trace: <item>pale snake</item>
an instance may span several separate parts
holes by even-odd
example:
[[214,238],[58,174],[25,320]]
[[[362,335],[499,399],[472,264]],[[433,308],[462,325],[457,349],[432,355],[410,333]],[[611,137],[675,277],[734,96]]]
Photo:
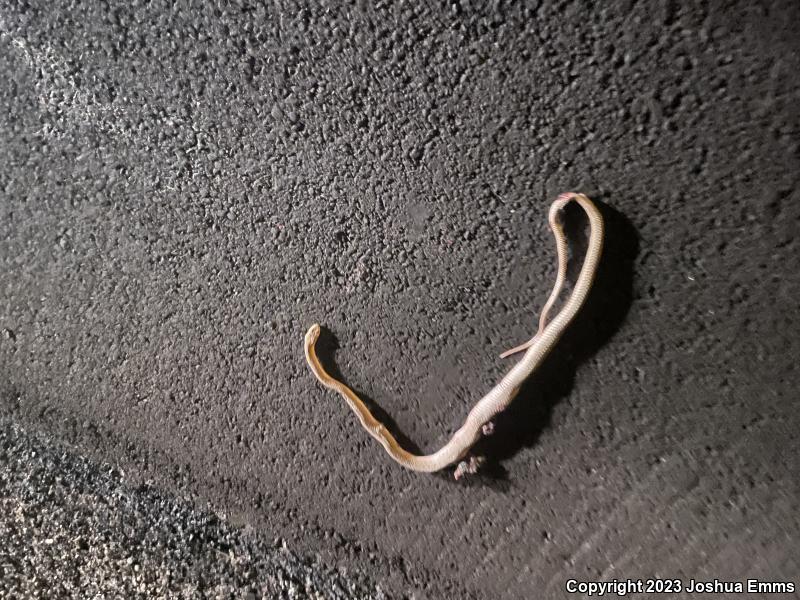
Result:
[[[470,411],[464,423],[443,447],[429,455],[417,455],[406,451],[381,422],[376,419],[364,403],[349,387],[326,372],[316,355],[315,346],[320,334],[320,326],[314,323],[305,334],[305,355],[312,372],[324,386],[341,394],[369,434],[380,442],[392,459],[408,469],[424,472],[435,472],[464,459],[472,446],[484,435],[490,432],[492,418],[509,406],[523,383],[544,360],[583,304],[593,283],[602,251],[603,239],[603,219],[597,207],[584,194],[566,193],[560,195],[551,206],[549,213],[549,224],[555,237],[558,259],[557,277],[553,290],[541,314],[538,331],[531,340],[502,354],[503,357],[525,350],[523,357]],[[571,295],[551,322],[547,322],[548,313],[557,299],[566,280],[567,268],[567,241],[558,215],[571,200],[577,202],[588,215],[590,231],[586,256]],[[455,473],[456,478],[477,469],[481,459],[474,458],[460,463]]]

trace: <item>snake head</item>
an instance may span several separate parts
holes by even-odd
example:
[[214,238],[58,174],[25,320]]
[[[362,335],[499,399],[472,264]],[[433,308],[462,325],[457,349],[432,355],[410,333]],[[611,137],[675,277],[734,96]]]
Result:
[[305,335],[305,343],[307,347],[316,343],[320,335],[321,330],[320,325],[315,323],[309,328]]

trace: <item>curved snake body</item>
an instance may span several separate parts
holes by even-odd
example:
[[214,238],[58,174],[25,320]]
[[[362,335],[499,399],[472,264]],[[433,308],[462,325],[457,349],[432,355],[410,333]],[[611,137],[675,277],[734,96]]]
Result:
[[[401,465],[414,471],[435,472],[464,459],[473,445],[490,430],[492,418],[509,406],[523,383],[548,355],[584,302],[592,285],[602,252],[603,238],[603,219],[597,207],[584,194],[566,193],[559,196],[550,207],[549,224],[555,237],[558,259],[557,278],[552,292],[542,312],[537,333],[531,340],[504,353],[504,357],[525,350],[523,357],[470,411],[464,423],[443,447],[430,455],[417,455],[406,451],[380,421],[375,418],[365,404],[349,387],[326,372],[316,355],[315,344],[321,334],[318,323],[311,326],[305,336],[305,355],[310,368],[322,385],[341,394],[358,418],[364,429],[382,445],[391,458]],[[564,206],[573,200],[588,214],[590,234],[586,256],[572,293],[561,309],[548,324],[548,314],[560,293],[566,278],[567,262],[567,242],[559,217]],[[461,463],[456,471],[456,478],[467,472],[474,472],[480,462],[474,459]]]

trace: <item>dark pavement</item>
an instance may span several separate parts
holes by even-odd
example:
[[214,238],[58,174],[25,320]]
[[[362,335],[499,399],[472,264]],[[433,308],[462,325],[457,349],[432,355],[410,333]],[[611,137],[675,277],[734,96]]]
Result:
[[134,488],[122,484],[124,474],[107,464],[97,464],[82,458],[53,439],[27,432],[0,418],[0,595],[3,599],[58,598],[232,598],[245,600],[268,599],[383,600],[386,596],[373,584],[351,574],[346,576],[327,565],[302,559],[289,550],[285,541],[248,528],[233,528],[225,523],[225,514],[199,511],[185,500],[179,500],[145,484]]
[[[798,432],[800,155],[800,5],[796,2],[508,2],[296,4],[149,2],[0,2],[0,416],[78,447],[90,458],[123,468],[129,485],[147,481],[168,493],[208,502],[234,527],[251,526],[284,537],[292,549],[365,575],[391,595],[424,598],[564,598],[566,580],[660,577],[787,580],[800,577]],[[576,189],[603,203],[608,241],[596,287],[580,317],[486,442],[486,472],[465,483],[408,472],[393,464],[338,398],[317,383],[303,361],[302,336],[314,321],[326,326],[323,354],[349,384],[375,401],[401,433],[426,452],[440,446],[510,364],[497,354],[531,335],[554,278],[554,247],[545,216],[553,197]]]

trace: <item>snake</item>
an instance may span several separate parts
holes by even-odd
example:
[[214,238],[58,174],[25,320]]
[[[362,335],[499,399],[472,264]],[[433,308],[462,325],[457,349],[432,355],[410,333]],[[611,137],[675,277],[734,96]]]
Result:
[[[521,386],[549,354],[584,303],[594,281],[602,252],[604,233],[603,216],[594,203],[583,193],[568,192],[559,195],[550,207],[548,218],[550,228],[554,236],[557,253],[557,274],[553,289],[542,311],[537,332],[531,339],[501,354],[504,358],[524,351],[521,358],[486,395],[481,398],[469,412],[463,424],[440,449],[430,454],[418,455],[404,449],[384,424],[380,422],[352,389],[328,373],[322,365],[316,353],[316,345],[321,333],[321,326],[315,322],[306,332],[304,342],[305,358],[313,374],[323,386],[340,394],[366,431],[381,444],[390,457],[398,464],[413,471],[431,473],[458,463],[454,473],[456,479],[478,471],[484,457],[468,456],[472,447],[484,436],[492,433],[494,417],[507,408],[515,398]],[[563,208],[571,202],[576,202],[587,215],[590,230],[586,253],[579,273],[570,295],[552,320],[548,320],[549,313],[560,295],[566,279],[568,246],[561,218]]]

